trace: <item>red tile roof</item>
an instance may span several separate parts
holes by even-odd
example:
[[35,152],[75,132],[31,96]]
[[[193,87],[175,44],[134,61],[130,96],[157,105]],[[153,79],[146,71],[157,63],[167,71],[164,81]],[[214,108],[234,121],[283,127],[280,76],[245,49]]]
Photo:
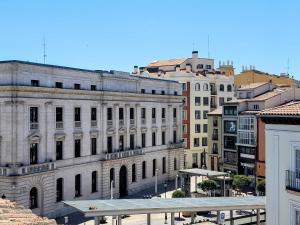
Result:
[[283,105],[282,105],[268,109],[262,111],[257,115],[264,116],[293,116],[297,117],[300,116],[300,101],[293,101],[295,102],[290,102]]

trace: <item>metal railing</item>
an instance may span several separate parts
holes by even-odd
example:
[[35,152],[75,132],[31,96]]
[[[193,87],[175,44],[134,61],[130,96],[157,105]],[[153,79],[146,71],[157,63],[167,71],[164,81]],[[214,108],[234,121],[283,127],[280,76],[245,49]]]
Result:
[[38,164],[32,165],[23,166],[13,167],[0,167],[0,176],[6,176],[23,175],[37,173],[49,171],[53,170],[57,167],[56,166],[55,162],[47,162],[45,163]]
[[80,128],[81,126],[81,121],[75,121],[74,124],[75,129],[76,128]]
[[141,148],[137,148],[135,149],[131,149],[133,150],[127,149],[129,150],[120,151],[116,152],[108,153],[105,154],[105,159],[103,160],[113,160],[118,159],[125,158],[133,156],[140,155],[144,154],[144,150]]
[[96,120],[92,120],[91,123],[91,127],[97,127],[97,121]]
[[56,122],[56,129],[63,129],[63,122]]
[[286,170],[286,189],[295,191],[300,192],[300,172],[296,172],[288,170]]
[[113,121],[111,120],[107,120],[107,124],[108,126],[112,126],[113,125]]
[[175,143],[169,143],[168,145],[168,149],[171,149],[184,148],[185,146],[184,142],[179,142]]
[[35,130],[39,128],[39,123],[37,122],[30,122],[30,130]]

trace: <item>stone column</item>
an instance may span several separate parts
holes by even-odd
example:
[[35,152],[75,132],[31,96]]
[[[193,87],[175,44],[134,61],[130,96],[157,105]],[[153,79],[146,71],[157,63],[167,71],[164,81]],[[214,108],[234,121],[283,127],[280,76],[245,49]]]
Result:
[[182,138],[183,140],[182,131],[182,126],[181,126],[183,119],[182,115],[183,113],[183,107],[182,103],[179,107],[178,114],[177,122],[178,126],[178,134],[179,142]]
[[[17,143],[23,143],[24,139],[26,138],[24,132],[25,131],[24,127],[24,123],[28,122],[30,118],[26,118],[25,115],[26,115],[25,112],[24,102],[18,101],[17,104],[17,121],[16,119],[17,134],[15,137],[16,144]],[[27,151],[27,148],[20,144],[17,144],[16,147],[16,163],[22,163],[25,158],[26,158],[26,154],[24,154],[24,151]],[[0,157],[1,159],[1,155]]]
[[101,154],[99,153],[103,152],[103,145],[102,147],[103,140],[101,138],[102,135],[101,134],[102,131],[101,130],[103,125],[102,123],[103,119],[102,121],[103,112],[101,112],[101,105],[102,104],[98,103],[97,108],[97,130],[99,130],[99,134],[97,140],[97,154]]
[[260,222],[260,209],[257,209],[257,225],[258,225],[262,224]]
[[230,210],[230,225],[234,225],[233,214],[233,210]]
[[102,103],[102,125],[101,129],[102,137],[102,152],[105,151],[107,151],[107,103]]
[[136,105],[136,113],[135,117],[136,121],[135,119],[136,123],[136,146],[140,146],[141,148],[141,110],[140,105],[138,102]]
[[172,106],[173,105],[169,104],[167,110],[166,114],[167,113],[166,117],[167,116],[166,120],[167,122],[166,124],[168,125],[167,132],[167,143],[166,141],[167,145],[169,142],[173,142],[172,133],[173,135],[173,123]]
[[147,225],[151,225],[151,214],[149,212],[147,215]]
[[113,113],[115,132],[115,144],[114,149],[119,149],[119,104],[114,104]]
[[126,127],[126,131],[124,139],[125,142],[124,145],[125,148],[129,148],[130,138],[130,116],[129,109],[130,111],[130,106],[129,104],[125,104],[124,113],[124,124]]
[[171,225],[175,225],[175,219],[174,212],[172,212],[171,215]]
[[52,138],[53,140],[53,134],[54,134],[53,130],[55,129],[53,125],[55,123],[54,119],[53,104],[51,101],[45,103],[45,125],[44,129],[45,131],[45,135],[43,135],[43,132],[41,132],[43,137],[45,137],[44,142],[45,155],[44,158],[45,160],[49,160],[50,159],[55,160],[54,148]]

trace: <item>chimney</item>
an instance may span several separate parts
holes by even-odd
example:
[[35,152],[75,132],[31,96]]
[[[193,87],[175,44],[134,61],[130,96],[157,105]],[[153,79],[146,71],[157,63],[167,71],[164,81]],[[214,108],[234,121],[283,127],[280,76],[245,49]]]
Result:
[[197,59],[198,57],[198,51],[192,51],[192,57],[193,59]]
[[191,65],[192,64],[186,64],[186,70],[187,72],[191,72],[191,68],[192,70]]
[[139,70],[138,65],[137,67],[135,64],[133,73],[135,74],[139,74],[140,71]]
[[176,65],[175,67],[175,71],[178,72],[180,71],[180,65]]

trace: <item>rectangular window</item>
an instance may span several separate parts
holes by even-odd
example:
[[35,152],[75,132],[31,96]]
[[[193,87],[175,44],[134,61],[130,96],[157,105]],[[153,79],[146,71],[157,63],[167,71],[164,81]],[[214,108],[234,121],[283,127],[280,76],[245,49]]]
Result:
[[162,131],[162,145],[165,145],[166,141],[165,143],[165,131]]
[[143,161],[142,164],[142,179],[145,179],[146,177],[146,161]]
[[157,92],[154,90],[152,90],[152,94],[155,94]]
[[97,119],[97,108],[91,108],[91,121],[96,121]]
[[61,82],[55,82],[55,88],[63,88],[63,83]]
[[203,124],[203,132],[206,133],[208,132],[208,128],[207,124]]
[[156,117],[156,108],[152,108],[152,119],[155,119]]
[[135,138],[134,134],[130,134],[130,148],[132,151],[135,147]]
[[163,89],[161,92],[161,95],[165,95],[165,91]]
[[236,123],[236,121],[232,121],[226,120],[224,122],[224,133],[236,134],[237,130]]
[[56,160],[62,160],[63,158],[63,142],[61,141],[56,141]]
[[166,117],[166,108],[162,108],[162,118],[165,119]]
[[162,173],[165,174],[166,172],[166,157],[163,157],[162,160]]
[[235,165],[237,162],[237,153],[228,151],[224,151],[224,162],[226,163]]
[[96,155],[97,153],[97,139],[95,138],[91,138],[91,155]]
[[201,104],[201,97],[195,97],[195,106],[200,106]]
[[177,109],[175,108],[173,108],[173,118],[177,118]]
[[108,153],[112,153],[113,145],[113,140],[111,136],[107,137],[107,151]]
[[130,108],[130,119],[134,119],[134,108]]
[[136,164],[132,164],[132,182],[136,182]]
[[219,106],[222,106],[224,103],[224,97],[220,97],[219,100]]
[[38,143],[34,143],[30,144],[30,165],[37,164],[38,162]]
[[232,136],[224,136],[224,148],[229,149],[236,149],[236,137]]
[[195,124],[195,133],[201,133],[201,124]]
[[91,85],[91,89],[92,91],[96,91],[96,85]]
[[174,91],[174,95],[177,96],[178,95],[177,91]]
[[182,83],[182,90],[185,91],[187,90],[187,84],[186,83]]
[[81,155],[81,140],[80,139],[76,139],[74,144],[75,146],[74,145],[75,150],[75,154],[74,152],[75,158],[82,156]]
[[195,117],[196,121],[197,119],[201,119],[201,111],[199,110],[195,110]]
[[30,123],[38,123],[38,107],[30,107]]
[[156,133],[154,132],[152,132],[152,146],[156,146]]
[[146,108],[141,108],[141,119],[146,119]]
[[81,85],[77,83],[74,84],[74,89],[75,89],[79,90]]
[[38,87],[39,85],[39,80],[31,80],[31,86],[33,86]]
[[63,122],[63,108],[61,107],[56,107],[56,122]]
[[63,200],[63,178],[58,178],[56,181],[56,201],[59,202]]
[[203,112],[203,119],[207,119],[208,117],[207,116],[208,112],[209,111],[205,110]]
[[209,104],[209,98],[207,97],[203,97],[203,104],[204,106],[208,106]]
[[125,136],[121,135],[119,137],[119,149],[120,151],[124,151],[124,137]]
[[92,193],[98,192],[97,191],[97,171],[93,171],[92,174],[92,185],[91,183],[92,187]]
[[124,120],[124,109],[123,108],[119,108],[119,120]]
[[112,108],[107,108],[107,120],[110,121],[112,120]]
[[146,146],[146,133],[142,133],[142,148],[145,148]]
[[206,137],[202,137],[202,146],[207,146],[207,138]]
[[177,134],[176,130],[173,130],[173,143],[177,143]]
[[156,174],[156,159],[153,159],[152,167],[153,171],[152,170],[153,174],[151,175],[155,176]]
[[145,93],[145,89],[141,89],[141,93],[145,94],[143,93]]
[[79,107],[75,107],[74,110],[74,121],[81,121],[81,108]]
[[199,147],[200,145],[200,139],[198,138],[194,138],[194,147]]
[[75,177],[75,197],[80,197],[81,195],[81,175],[79,174],[78,173]]
[[198,153],[192,153],[192,158],[193,166],[192,164],[193,168],[198,167]]
[[235,106],[224,106],[223,110],[224,108],[224,115],[237,115],[237,107]]

